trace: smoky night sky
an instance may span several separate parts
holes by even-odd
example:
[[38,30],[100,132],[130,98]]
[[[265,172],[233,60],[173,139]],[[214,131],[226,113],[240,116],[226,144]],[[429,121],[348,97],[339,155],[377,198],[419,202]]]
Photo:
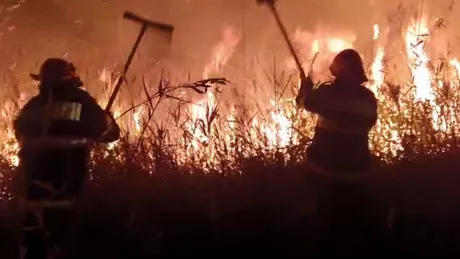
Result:
[[[106,65],[122,66],[135,39],[139,26],[131,22],[121,19],[123,11],[129,10],[147,18],[173,24],[175,29],[170,57],[171,63],[195,77],[199,78],[213,48],[221,39],[223,29],[231,26],[237,35],[242,39],[235,52],[228,62],[228,66],[237,66],[242,55],[272,56],[276,52],[287,53],[286,45],[281,41],[280,34],[269,11],[265,8],[257,5],[255,0],[79,0],[0,0],[0,31],[1,57],[0,68],[9,70],[11,75],[26,75],[37,67],[44,58],[52,56],[65,56],[73,61],[82,70],[102,67]],[[372,26],[376,23],[388,23],[388,18],[397,16],[398,5],[404,2],[405,10],[416,13],[421,1],[415,0],[398,1],[394,0],[352,0],[279,0],[278,5],[280,13],[288,29],[292,33],[299,27],[303,30],[314,32],[320,25],[324,30],[339,31],[344,30],[356,35],[354,46],[359,49],[365,49],[372,40]],[[139,71],[148,71],[157,57],[162,55],[164,46],[161,36],[150,32],[143,42],[133,69]],[[452,1],[448,0],[425,0],[425,8],[430,14],[444,17],[452,23],[460,8],[453,6],[453,11],[448,11]],[[456,28],[452,25],[450,29],[455,32]]]

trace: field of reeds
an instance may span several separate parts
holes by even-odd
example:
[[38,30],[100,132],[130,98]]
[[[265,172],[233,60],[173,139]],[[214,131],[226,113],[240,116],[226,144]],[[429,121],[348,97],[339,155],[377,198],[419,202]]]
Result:
[[[330,185],[330,181],[307,170],[303,161],[305,152],[314,131],[315,117],[295,107],[293,98],[298,89],[296,74],[275,67],[258,72],[254,79],[235,82],[230,78],[212,78],[188,83],[168,81],[163,73],[155,80],[147,80],[143,77],[129,78],[113,113],[124,130],[123,138],[113,144],[95,147],[92,155],[91,168],[82,196],[77,205],[73,226],[76,242],[94,257],[100,256],[118,258],[126,253],[133,258],[178,253],[221,256],[223,250],[228,256],[244,252],[248,254],[313,255],[321,237],[321,219],[315,216],[317,196]],[[457,157],[460,147],[458,126],[460,78],[454,59],[444,58],[420,65],[409,64],[411,75],[404,83],[394,83],[381,73],[381,79],[371,74],[369,86],[374,89],[379,100],[379,121],[369,136],[374,159],[372,174],[363,184],[383,208],[378,214],[386,224],[389,207],[396,212],[395,222],[377,234],[381,239],[381,249],[404,255],[420,254],[437,256],[458,253],[459,235],[460,198],[458,190],[460,162]],[[19,210],[16,203],[15,178],[17,171],[15,156],[17,147],[10,132],[4,136],[0,180],[2,195],[0,216],[3,223],[0,239],[2,244],[13,244],[18,240]],[[97,75],[87,72],[86,81],[96,82],[87,89],[104,105],[117,74],[106,71]],[[6,117],[12,119],[20,106],[18,94],[12,98],[14,104]],[[414,56],[421,55],[416,48],[424,40],[416,36]],[[384,71],[388,60],[382,59],[381,66]],[[242,89],[254,93],[247,96]],[[6,121],[5,133],[10,124]],[[86,254],[81,258],[93,258]]]
[[[148,256],[175,253],[178,246],[183,253],[219,254],[222,249],[232,249],[254,253],[301,253],[308,255],[314,252],[321,233],[315,217],[316,198],[328,185],[328,180],[305,170],[303,158],[314,128],[314,116],[295,109],[292,99],[280,94],[271,108],[235,105],[230,117],[225,107],[229,106],[219,100],[217,88],[223,91],[230,83],[223,79],[209,79],[203,81],[172,86],[166,81],[152,87],[140,81],[144,101],[138,106],[129,106],[125,113],[118,114],[121,124],[128,125],[121,140],[108,146],[97,146],[93,152],[92,168],[77,208],[74,226],[83,251],[101,251],[118,256],[125,252],[131,255]],[[414,94],[401,92],[403,88],[386,82],[379,89],[379,122],[371,134],[371,145],[375,157],[372,177],[364,184],[382,206],[396,209],[400,225],[396,229],[381,235],[387,238],[381,243],[384,250],[390,246],[400,253],[414,254],[423,251],[429,251],[437,255],[456,251],[458,237],[456,219],[460,214],[460,202],[457,189],[459,179],[457,112],[457,81],[449,81],[436,92],[435,102],[414,99]],[[3,197],[1,210],[3,222],[9,222],[1,238],[13,243],[18,239],[18,213],[14,191],[14,180],[17,168],[12,163],[8,153],[1,164]],[[289,76],[283,76],[273,84],[274,92],[292,96],[297,86]],[[206,100],[194,104],[176,93],[184,91],[196,92]],[[162,105],[168,107],[167,124],[153,119]],[[143,116],[133,128],[128,127],[139,107],[145,107]],[[204,116],[198,118],[190,107],[198,107]],[[266,251],[266,242],[280,242]],[[382,221],[386,220],[386,210],[381,210]]]

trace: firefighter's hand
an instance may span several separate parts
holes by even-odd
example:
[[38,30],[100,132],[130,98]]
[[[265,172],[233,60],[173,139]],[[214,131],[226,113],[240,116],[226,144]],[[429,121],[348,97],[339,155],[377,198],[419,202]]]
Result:
[[105,115],[106,123],[107,125],[111,125],[115,123],[115,120],[113,114],[109,111],[105,111]]
[[307,89],[313,86],[314,84],[312,79],[310,75],[309,74],[306,78],[302,78],[301,81],[300,91],[304,90],[302,89]]
[[106,115],[106,123],[107,127],[105,131],[100,139],[101,142],[107,143],[112,142],[120,138],[120,129],[113,116],[111,113],[106,111],[105,113]]
[[306,78],[301,78],[301,83],[300,88],[298,94],[296,98],[296,103],[298,107],[304,107],[306,98],[313,90],[313,86],[314,84],[309,74]]

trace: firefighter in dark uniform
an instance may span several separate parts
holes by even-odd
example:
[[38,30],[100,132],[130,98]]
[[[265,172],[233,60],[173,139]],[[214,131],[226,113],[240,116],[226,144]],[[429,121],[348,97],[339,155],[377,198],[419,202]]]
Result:
[[[71,201],[77,197],[87,174],[91,145],[72,145],[70,139],[83,139],[106,143],[118,140],[121,131],[110,113],[103,110],[97,103],[95,99],[82,89],[83,83],[76,74],[76,70],[72,63],[56,58],[50,58],[44,62],[38,75],[31,75],[33,79],[39,81],[39,94],[31,99],[22,109],[14,122],[14,126],[16,137],[20,144],[19,156],[20,160],[20,168],[24,178],[27,203],[38,201],[50,200],[54,201],[61,200]],[[40,216],[29,210],[26,214],[23,224],[25,232],[25,246],[28,251],[26,257],[41,258],[46,258],[47,251],[46,247],[57,247],[62,246],[66,236],[65,223],[69,216],[69,211],[64,210],[59,211],[45,208]],[[33,141],[38,139],[59,140],[69,140],[69,145],[56,145],[46,142],[39,145]],[[50,237],[47,245],[43,244],[45,234]]]
[[[354,49],[346,49],[338,54],[334,59],[329,69],[335,80],[331,82],[323,84],[315,89],[314,85],[310,77],[302,80],[301,89],[296,100],[298,105],[318,116],[315,132],[311,145],[307,148],[307,163],[312,171],[319,172],[326,179],[327,185],[323,187],[318,200],[318,213],[326,228],[324,232],[327,246],[330,252],[344,244],[344,240],[354,241],[351,233],[367,228],[366,223],[372,222],[365,215],[369,214],[368,207],[372,204],[359,182],[350,181],[353,177],[365,174],[370,170],[371,160],[368,137],[370,130],[377,122],[377,100],[373,93],[363,85],[368,79],[365,74],[361,57]],[[341,249],[342,253],[348,249]]]

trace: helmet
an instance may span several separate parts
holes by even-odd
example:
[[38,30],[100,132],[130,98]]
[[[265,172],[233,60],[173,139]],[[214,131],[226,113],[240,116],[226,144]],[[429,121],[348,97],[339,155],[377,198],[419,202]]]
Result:
[[330,71],[332,75],[336,78],[345,78],[350,79],[356,81],[361,84],[368,81],[368,79],[365,73],[363,66],[363,62],[359,54],[356,50],[352,49],[346,49],[337,54],[330,66]]
[[76,73],[76,67],[71,63],[59,58],[49,58],[42,64],[40,70],[39,74],[29,74],[35,80],[40,81],[41,84],[50,85],[59,85],[63,84],[68,85],[79,87],[83,86],[83,83],[80,78]]

